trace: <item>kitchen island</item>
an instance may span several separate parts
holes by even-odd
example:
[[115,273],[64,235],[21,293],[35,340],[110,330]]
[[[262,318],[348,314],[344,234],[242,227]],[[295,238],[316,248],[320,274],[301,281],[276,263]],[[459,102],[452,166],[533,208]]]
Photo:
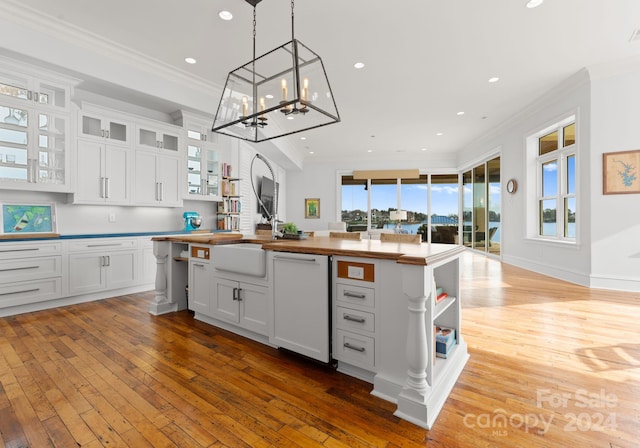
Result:
[[[303,266],[308,260],[294,260],[294,255],[310,256],[309,261],[324,257],[331,260],[327,288],[330,297],[326,330],[330,338],[330,357],[341,372],[363,379],[373,384],[372,394],[397,404],[395,415],[425,428],[431,427],[468,359],[467,347],[461,334],[460,279],[460,256],[465,249],[461,246],[438,244],[409,244],[371,240],[346,240],[318,237],[301,240],[273,240],[268,237],[236,234],[154,238],[154,249],[158,262],[156,282],[157,297],[149,312],[159,314],[189,307],[194,310],[196,318],[274,346],[291,348],[284,343],[297,333],[302,338],[294,351],[319,359],[305,350],[317,328],[317,300],[312,293],[319,288],[316,282],[308,294],[286,287],[287,283],[303,285],[316,278],[303,279],[299,273],[286,278],[276,267],[278,258],[290,258],[294,265]],[[230,277],[215,269],[212,255],[217,245],[252,243],[266,251],[267,268],[263,277],[255,281],[241,275],[233,286],[233,304],[241,307],[249,306],[258,297],[266,297],[262,317],[256,319],[255,309],[247,311],[246,326],[242,322],[242,310],[234,322],[220,315],[220,277]],[[436,353],[436,327],[449,329],[454,336],[453,345],[442,353]],[[184,284],[171,278],[178,271],[189,278],[189,304],[179,293]],[[280,316],[297,316],[293,329],[279,330]],[[282,302],[282,295],[298,291],[297,302]],[[307,305],[316,314],[306,318],[300,315]],[[239,295],[245,288],[254,294],[244,301]],[[212,277],[214,287],[202,287],[202,280]],[[191,263],[192,268],[176,266],[185,261],[180,255],[188,254],[187,266]],[[285,309],[300,302],[304,305],[293,311]]]

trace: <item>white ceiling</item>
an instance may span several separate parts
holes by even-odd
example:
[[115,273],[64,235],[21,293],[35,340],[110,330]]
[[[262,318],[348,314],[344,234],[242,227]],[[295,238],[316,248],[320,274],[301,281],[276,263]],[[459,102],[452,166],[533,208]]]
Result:
[[[630,40],[635,30],[640,27],[640,0],[546,0],[539,8],[527,9],[524,0],[298,0],[295,5],[296,37],[322,57],[343,122],[307,132],[303,142],[299,134],[286,139],[312,158],[371,157],[418,159],[428,153],[456,151],[486,133],[582,68],[640,54],[640,40]],[[21,4],[85,29],[222,86],[229,71],[249,61],[252,53],[252,7],[243,0],[21,0]],[[263,0],[258,6],[257,52],[261,54],[290,40],[290,2],[285,0]],[[228,23],[217,18],[219,10],[230,10],[235,18]],[[183,62],[186,56],[198,59],[194,66]],[[352,65],[359,60],[367,65],[358,71]],[[487,82],[493,76],[501,78],[496,84]],[[211,104],[211,115],[218,105]]]

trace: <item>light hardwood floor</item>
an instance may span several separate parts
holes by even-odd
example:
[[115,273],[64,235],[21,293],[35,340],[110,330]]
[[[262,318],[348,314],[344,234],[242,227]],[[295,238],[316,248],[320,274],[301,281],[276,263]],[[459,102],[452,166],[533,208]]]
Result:
[[369,395],[370,385],[284,352],[266,347],[194,320],[187,311],[155,318],[147,313],[152,292],[0,319],[0,447],[223,447],[563,447],[640,447],[640,295],[583,288],[465,253],[463,281],[463,333],[472,356],[430,432],[392,416],[394,405]]

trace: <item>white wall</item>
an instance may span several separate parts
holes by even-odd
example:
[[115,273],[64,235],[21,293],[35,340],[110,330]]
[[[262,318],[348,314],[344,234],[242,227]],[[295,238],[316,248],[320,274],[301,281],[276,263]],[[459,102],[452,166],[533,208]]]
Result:
[[[592,286],[640,291],[640,194],[602,195],[602,153],[640,149],[640,63],[634,67],[625,67],[625,73],[611,75],[594,71],[594,78],[591,89],[593,110],[591,169],[592,189],[591,196],[592,208],[591,219],[592,269],[591,276]],[[640,183],[640,167],[636,167],[636,174]],[[631,73],[626,70],[632,68]]]
[[[589,222],[590,162],[590,102],[589,79],[586,71],[581,71],[536,102],[526,108],[490,135],[460,151],[459,166],[466,167],[481,158],[483,154],[497,147],[501,147],[501,176],[503,186],[511,177],[517,180],[519,187],[514,195],[507,194],[503,188],[501,240],[503,261],[525,268],[585,285],[589,285],[590,263],[590,226]],[[527,178],[525,137],[573,113],[578,113],[578,183],[580,192],[577,228],[578,244],[574,245],[555,242],[551,243],[527,238],[526,225],[535,210],[527,210],[527,195],[535,194],[535,179]]]

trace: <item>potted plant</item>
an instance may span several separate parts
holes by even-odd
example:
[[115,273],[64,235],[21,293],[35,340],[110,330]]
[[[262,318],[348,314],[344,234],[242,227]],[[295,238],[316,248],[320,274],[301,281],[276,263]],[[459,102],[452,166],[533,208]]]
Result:
[[288,222],[283,225],[282,230],[283,234],[283,238],[292,239],[306,239],[306,236],[303,231],[298,229],[295,223],[291,222]]
[[283,225],[283,233],[286,234],[298,234],[298,229],[296,224],[292,222],[288,222]]

